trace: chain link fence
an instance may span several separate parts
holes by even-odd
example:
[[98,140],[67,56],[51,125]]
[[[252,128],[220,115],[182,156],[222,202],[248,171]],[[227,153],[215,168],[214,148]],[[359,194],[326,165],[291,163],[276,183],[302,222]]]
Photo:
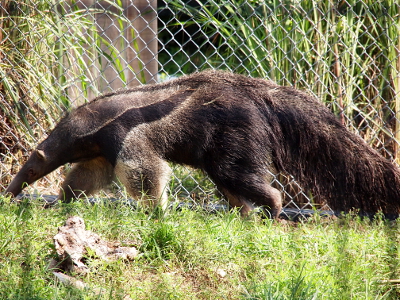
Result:
[[[271,79],[282,85],[288,85],[307,90],[326,104],[350,130],[362,136],[369,144],[396,164],[399,160],[400,122],[400,4],[396,1],[349,0],[345,1],[319,1],[289,0],[285,1],[229,0],[198,1],[194,0],[123,0],[107,1],[85,0],[58,1],[54,0],[20,1],[2,0],[0,7],[0,190],[4,190],[36,144],[42,140],[66,111],[101,94],[121,88],[158,82],[208,68],[225,69],[251,76]],[[171,197],[179,201],[214,202],[221,198],[211,182],[199,172],[185,167],[174,166],[174,173],[169,187]],[[327,208],[307,191],[303,190],[289,174],[275,174],[273,185],[283,191],[286,208]],[[27,188],[28,194],[56,194],[63,174],[69,165]],[[115,186],[111,193],[123,194],[123,187]]]

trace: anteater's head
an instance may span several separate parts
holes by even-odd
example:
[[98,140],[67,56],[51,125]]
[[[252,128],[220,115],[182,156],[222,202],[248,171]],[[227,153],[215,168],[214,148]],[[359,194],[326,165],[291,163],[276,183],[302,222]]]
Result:
[[76,162],[90,159],[99,155],[98,148],[95,144],[91,136],[79,136],[76,134],[77,130],[77,122],[68,115],[58,124],[50,134],[32,153],[21,169],[14,178],[4,193],[10,193],[15,197],[21,192],[23,188],[53,171],[59,167],[69,162]]
[[21,192],[24,187],[34,182],[49,173],[53,170],[59,166],[53,166],[48,160],[44,151],[45,150],[37,149],[36,148],[30,156],[28,160],[21,169],[12,181],[6,190],[6,193],[10,193],[15,197]]

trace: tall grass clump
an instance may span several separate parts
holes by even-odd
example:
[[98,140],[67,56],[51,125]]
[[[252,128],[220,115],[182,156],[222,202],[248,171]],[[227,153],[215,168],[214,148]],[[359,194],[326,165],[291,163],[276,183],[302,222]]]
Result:
[[[123,67],[115,47],[99,33],[95,20],[96,13],[105,13],[105,9],[80,7],[77,1],[60,2],[51,0],[21,1],[6,0],[1,2],[0,15],[0,133],[2,139],[0,143],[1,169],[7,172],[0,174],[0,182],[4,185],[10,180],[8,172],[16,173],[15,169],[26,159],[26,153],[51,128],[63,112],[71,107],[76,98],[86,99],[90,90],[95,95],[99,93],[98,84],[102,74],[102,57],[107,59],[119,73],[122,81],[125,81]],[[103,5],[107,2],[114,10],[106,12],[116,18],[121,31],[128,21],[124,16],[120,1],[103,1]]]
[[175,7],[176,13],[185,16],[187,21],[182,21],[182,26],[189,26],[198,23],[212,42],[209,46],[208,65],[218,68],[225,68],[238,72],[271,79],[281,84],[292,85],[312,91],[320,98],[353,130],[357,131],[372,145],[382,150],[383,154],[391,158],[397,158],[397,149],[400,138],[399,124],[400,66],[399,46],[400,40],[400,7],[395,0],[377,1],[368,0],[332,1],[300,1],[296,0],[280,1],[213,0],[207,2],[195,1],[196,5],[187,4],[183,1],[167,1],[169,6]]

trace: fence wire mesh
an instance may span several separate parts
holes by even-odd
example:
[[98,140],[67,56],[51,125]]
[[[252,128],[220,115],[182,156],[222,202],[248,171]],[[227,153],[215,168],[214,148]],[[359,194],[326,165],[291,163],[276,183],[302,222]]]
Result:
[[[294,0],[281,1],[221,0],[202,1],[194,0],[131,0],[107,1],[85,0],[58,1],[52,0],[24,1],[2,0],[0,4],[0,190],[6,188],[12,177],[26,160],[31,150],[41,141],[66,111],[101,94],[121,88],[162,81],[207,68],[226,69],[251,76],[271,79],[282,85],[288,85],[307,90],[326,104],[350,130],[360,135],[373,147],[394,163],[398,163],[400,132],[400,4],[396,1],[349,0],[345,1],[316,1]],[[169,187],[172,198],[206,202],[221,199],[211,182],[199,172],[183,167],[174,166],[174,173]],[[274,174],[273,185],[283,191],[286,208],[314,208],[324,206],[299,186],[290,174]],[[26,189],[27,193],[55,194],[67,166]],[[112,192],[123,193],[123,188],[117,186]]]

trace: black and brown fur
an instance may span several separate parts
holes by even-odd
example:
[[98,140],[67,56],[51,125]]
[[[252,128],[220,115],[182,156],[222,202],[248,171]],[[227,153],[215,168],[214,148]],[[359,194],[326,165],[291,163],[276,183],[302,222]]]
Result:
[[168,161],[200,168],[208,174],[232,206],[240,207],[245,215],[254,205],[267,207],[273,216],[277,216],[281,208],[281,194],[269,185],[271,173],[284,172],[293,175],[305,189],[310,189],[314,195],[325,199],[333,209],[343,211],[355,209],[368,213],[380,211],[390,214],[398,214],[400,210],[400,170],[366,144],[362,139],[346,130],[334,115],[319,102],[304,92],[288,87],[282,87],[270,81],[255,79],[220,71],[205,71],[164,83],[121,91],[100,97],[78,108],[62,119],[47,139],[40,144],[6,190],[16,196],[21,190],[24,182],[29,184],[68,162],[76,163],[64,182],[60,195],[61,199],[69,200],[82,192],[89,194],[108,185],[116,175],[134,197],[139,197],[143,191],[152,199],[158,199],[165,206],[165,189],[169,174]]

